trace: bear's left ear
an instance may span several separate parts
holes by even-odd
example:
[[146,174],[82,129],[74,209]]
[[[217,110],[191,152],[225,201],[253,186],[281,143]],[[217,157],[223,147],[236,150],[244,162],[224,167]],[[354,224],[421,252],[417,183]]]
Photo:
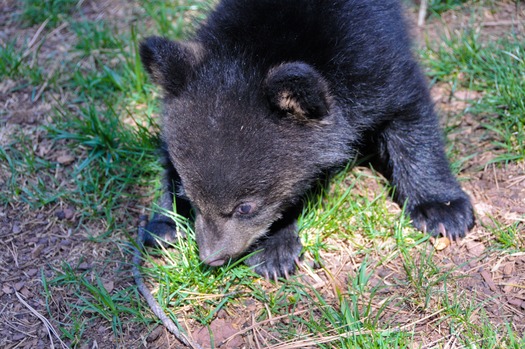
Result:
[[290,63],[286,63],[270,69],[264,82],[265,93],[272,107],[294,117],[298,121],[320,120],[329,113],[330,105],[330,97],[327,83],[320,74],[311,66],[302,62],[294,62]]
[[163,87],[165,91],[174,95],[178,95],[188,82],[193,72],[194,68],[202,59],[204,55],[204,50],[199,42],[179,42],[173,41],[160,37],[150,37],[140,43],[140,54],[141,60],[147,72],[155,83]]

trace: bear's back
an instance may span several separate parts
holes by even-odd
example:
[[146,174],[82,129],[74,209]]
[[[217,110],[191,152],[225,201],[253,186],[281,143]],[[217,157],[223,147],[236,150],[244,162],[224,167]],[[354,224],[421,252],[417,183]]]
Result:
[[[359,70],[372,70],[377,64],[385,66],[385,54],[406,54],[409,47],[404,22],[397,1],[387,0],[261,0],[224,0],[210,15],[197,34],[197,39],[203,43],[208,49],[224,55],[242,55],[250,58],[263,69],[285,62],[302,61],[310,64],[326,74],[334,67],[348,71],[347,67],[357,74]],[[373,58],[380,55],[384,55],[379,61]]]

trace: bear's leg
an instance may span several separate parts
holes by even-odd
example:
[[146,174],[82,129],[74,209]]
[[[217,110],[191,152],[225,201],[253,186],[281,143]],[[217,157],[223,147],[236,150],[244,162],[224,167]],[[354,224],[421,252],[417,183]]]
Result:
[[[189,217],[191,209],[190,203],[184,199],[176,196],[176,187],[180,181],[179,176],[169,159],[165,158],[164,163],[165,170],[162,182],[162,195],[159,201],[158,206],[164,211],[172,211],[174,199],[176,206],[177,214],[185,217]],[[177,227],[173,219],[160,212],[154,214],[153,218],[149,221],[145,228],[146,233],[144,239],[144,244],[150,246],[157,246],[160,241],[174,241],[177,237]]]
[[455,240],[464,236],[474,226],[474,217],[472,205],[469,198],[463,191],[449,168],[449,164],[445,154],[442,136],[431,102],[427,102],[398,114],[396,118],[388,123],[378,135],[379,156],[383,166],[386,166],[386,173],[394,187],[396,201],[401,205],[405,205],[415,227],[434,236],[442,235]]
[[283,277],[288,278],[288,276],[294,274],[302,249],[302,245],[299,237],[297,233],[296,219],[296,215],[290,216],[286,217],[273,224],[269,233],[255,242],[250,248],[248,253],[255,252],[255,254],[246,259],[245,263],[250,266],[254,266],[254,271],[268,279],[272,278],[276,281],[278,277]]

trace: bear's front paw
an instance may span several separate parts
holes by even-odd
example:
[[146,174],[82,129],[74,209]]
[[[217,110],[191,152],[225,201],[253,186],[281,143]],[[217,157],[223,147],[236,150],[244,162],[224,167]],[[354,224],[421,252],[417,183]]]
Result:
[[276,282],[279,277],[287,278],[295,272],[296,265],[299,261],[299,257],[302,249],[302,245],[300,239],[294,231],[292,234],[279,234],[267,237],[263,240],[258,242],[251,250],[258,252],[246,259],[245,263],[250,266],[254,266],[255,272],[263,276],[267,279],[273,278]]
[[147,246],[152,246],[156,247],[163,242],[171,242],[176,240],[178,235],[176,225],[173,221],[164,220],[153,218],[145,227],[144,244]]
[[463,238],[466,234],[474,225],[474,214],[472,204],[468,198],[460,198],[455,200],[444,202],[429,202],[420,204],[411,209],[409,213],[415,227],[434,236],[442,236],[447,237],[452,240],[456,240],[459,238]]

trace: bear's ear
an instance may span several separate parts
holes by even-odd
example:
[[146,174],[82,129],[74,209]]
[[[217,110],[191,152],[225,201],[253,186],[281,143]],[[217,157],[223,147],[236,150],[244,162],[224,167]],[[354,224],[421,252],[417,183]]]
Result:
[[164,88],[166,92],[176,95],[183,89],[192,73],[193,69],[202,59],[204,50],[200,44],[195,42],[177,42],[159,37],[150,37],[141,42],[139,51],[142,63],[154,82]]
[[310,65],[300,62],[293,62],[291,63],[286,63],[270,69],[264,82],[264,87],[266,95],[272,107],[295,118],[299,121],[320,120],[329,113],[330,105],[330,97],[327,83],[320,74]]

